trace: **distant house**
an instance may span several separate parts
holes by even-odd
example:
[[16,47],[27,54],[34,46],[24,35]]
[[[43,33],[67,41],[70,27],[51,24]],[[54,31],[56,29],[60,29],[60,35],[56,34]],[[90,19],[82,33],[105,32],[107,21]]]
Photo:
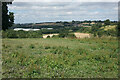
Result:
[[33,29],[27,28],[29,29],[21,28],[14,28],[14,31],[21,31],[19,30],[28,31],[39,31],[41,29]]

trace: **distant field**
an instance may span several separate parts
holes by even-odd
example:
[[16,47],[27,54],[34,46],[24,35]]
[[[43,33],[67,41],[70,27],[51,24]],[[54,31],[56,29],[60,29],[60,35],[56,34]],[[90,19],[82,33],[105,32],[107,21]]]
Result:
[[[77,37],[75,38],[90,38],[92,36],[90,34],[86,33],[74,32],[76,33],[71,33],[69,34],[73,34]],[[51,36],[56,35],[60,35],[58,34],[47,34],[43,35],[43,38],[47,38],[47,36],[53,37]]]
[[82,33],[76,32],[78,33],[74,33],[77,38],[90,38],[92,36],[90,34],[86,33]]
[[3,45],[2,43],[3,49],[3,56],[2,54],[3,62],[2,66],[3,70],[3,77],[6,78],[14,77],[15,78],[26,78],[30,77],[35,78],[51,78],[56,77],[61,78],[59,77],[70,78],[117,78],[118,70],[118,58],[117,60],[118,54],[118,44],[117,39],[113,38],[101,38],[73,39],[57,39],[52,38],[48,39],[40,39],[36,38],[32,39],[33,38],[29,39],[3,39]]
[[105,30],[116,29],[114,28],[118,25],[107,25],[109,26],[102,27],[100,28]]

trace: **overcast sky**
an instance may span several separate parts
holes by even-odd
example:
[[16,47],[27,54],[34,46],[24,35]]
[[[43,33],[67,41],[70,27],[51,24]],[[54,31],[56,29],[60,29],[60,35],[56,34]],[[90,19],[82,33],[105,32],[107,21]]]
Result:
[[11,5],[9,5],[9,10],[15,13],[15,23],[32,23],[45,22],[62,21],[70,21],[74,20],[78,21],[83,20],[103,20],[107,19],[114,20],[118,20],[118,2],[13,2],[13,4]]

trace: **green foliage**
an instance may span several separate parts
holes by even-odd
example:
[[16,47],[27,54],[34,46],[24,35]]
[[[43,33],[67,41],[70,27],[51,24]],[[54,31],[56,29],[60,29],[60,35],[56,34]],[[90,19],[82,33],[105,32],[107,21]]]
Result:
[[12,30],[5,30],[7,31],[2,31],[2,37],[5,38],[18,38],[16,33]]
[[76,30],[83,33],[90,33],[91,29],[92,28],[84,27],[80,27],[79,30]]
[[91,33],[96,33],[94,32],[100,31],[98,30],[102,27],[101,23],[96,23],[98,24],[93,25],[91,29]]
[[32,44],[29,46],[31,49],[35,48],[34,44]]
[[105,36],[110,36],[117,37],[118,32],[116,28],[114,29],[103,30],[105,29],[100,27],[102,27],[102,25],[100,24],[95,24],[97,25],[93,25],[90,32],[91,33],[96,37],[96,36],[100,37]]
[[75,38],[77,37],[73,34],[71,34],[67,32],[63,32],[59,34],[58,37],[61,38]]
[[47,36],[47,38],[50,38],[50,36]]
[[104,21],[105,26],[106,25],[110,25],[110,23],[111,23],[109,19],[108,19]]
[[59,35],[53,35],[52,38],[59,38]]
[[2,2],[2,30],[6,30],[14,24],[14,13],[13,12],[9,12],[9,15],[8,12],[8,6],[7,5],[12,3],[8,2]]
[[9,26],[11,27],[14,23],[14,13],[13,12],[9,12]]
[[5,30],[7,31],[2,31],[2,37],[5,38],[42,38],[42,33],[39,31],[28,31],[30,32],[23,31],[19,31],[9,30]]
[[63,33],[61,32],[59,35],[60,38],[64,38],[67,37],[68,33],[67,32]]
[[113,38],[109,38],[105,37],[106,38],[93,38],[87,39],[89,38],[83,39],[61,39],[54,38],[46,39],[3,39],[3,42],[2,47],[3,45],[2,53],[3,53],[2,57],[3,63],[2,62],[3,72],[3,78],[9,77],[10,79],[11,77],[18,78],[45,78],[43,77],[50,78],[76,78],[74,77],[83,78],[117,78],[118,70],[118,43],[117,39]]
[[73,34],[69,34],[68,33],[67,38],[75,38],[77,37]]

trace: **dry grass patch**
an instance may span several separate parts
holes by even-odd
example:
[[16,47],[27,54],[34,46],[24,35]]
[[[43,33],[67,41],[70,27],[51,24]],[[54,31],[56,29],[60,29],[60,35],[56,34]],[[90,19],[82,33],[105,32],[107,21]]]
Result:
[[77,38],[90,38],[92,36],[90,34],[86,33],[74,33]]

